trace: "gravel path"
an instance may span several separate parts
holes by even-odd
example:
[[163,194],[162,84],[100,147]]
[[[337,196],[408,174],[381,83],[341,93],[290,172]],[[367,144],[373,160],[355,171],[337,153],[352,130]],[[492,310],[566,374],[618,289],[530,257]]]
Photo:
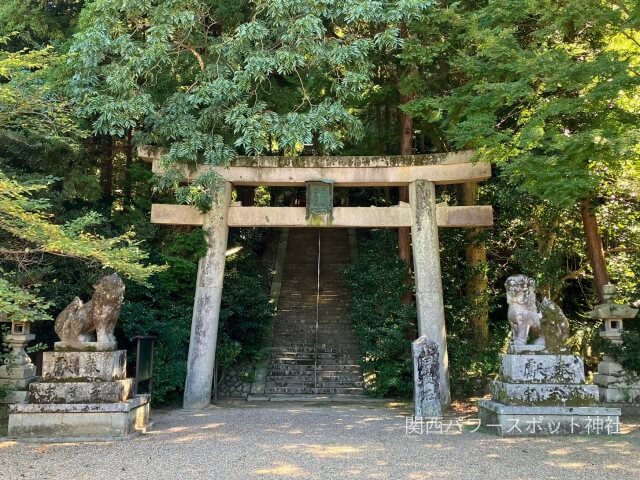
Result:
[[570,437],[505,439],[467,429],[444,434],[406,435],[406,407],[331,404],[327,405],[281,404],[254,405],[238,403],[211,407],[198,413],[179,410],[154,412],[154,431],[129,441],[76,444],[48,444],[18,443],[0,439],[0,479],[69,479],[286,479],[291,478],[314,479],[498,479],[502,480],[549,479],[613,480],[640,479],[640,434],[638,430],[612,437]]

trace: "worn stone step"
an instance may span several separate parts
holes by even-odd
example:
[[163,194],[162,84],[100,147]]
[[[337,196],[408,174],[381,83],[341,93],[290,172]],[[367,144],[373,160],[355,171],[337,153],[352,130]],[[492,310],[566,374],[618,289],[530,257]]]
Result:
[[360,395],[364,394],[364,388],[313,388],[291,387],[273,387],[269,386],[265,388],[265,394],[327,394],[325,395],[344,394]]
[[338,372],[340,373],[332,372],[318,372],[315,376],[312,371],[307,374],[301,374],[297,371],[295,375],[289,375],[285,374],[281,375],[271,375],[269,379],[270,382],[298,382],[305,383],[318,381],[325,382],[336,382],[341,383],[346,382],[355,383],[362,382],[362,376],[357,373]]
[[311,389],[316,388],[364,388],[364,382],[361,380],[355,381],[351,380],[335,381],[315,380],[303,381],[297,377],[288,377],[288,379],[280,380],[269,379],[269,380],[266,384],[266,388],[276,388],[287,387]]
[[348,352],[273,352],[271,355],[271,360],[276,361],[283,359],[288,360],[294,359],[299,360],[304,360],[317,358],[319,360],[358,360],[358,355]]
[[[343,229],[291,229],[289,234],[283,278],[274,328],[273,347],[268,366],[267,381],[273,394],[339,394],[343,388],[351,388],[358,392],[363,392],[362,370],[359,364],[359,346],[350,318],[351,306],[349,301],[343,271],[351,261],[348,231]],[[325,382],[323,391],[308,387],[311,380]],[[320,269],[318,278],[318,235],[321,239]]]
[[329,372],[349,372],[353,373],[361,371],[361,366],[358,364],[344,364],[334,365],[322,364],[318,365],[310,364],[305,365],[301,364],[271,363],[268,367],[268,371],[272,374],[280,374],[276,372],[285,372],[294,371],[303,372],[308,371]]

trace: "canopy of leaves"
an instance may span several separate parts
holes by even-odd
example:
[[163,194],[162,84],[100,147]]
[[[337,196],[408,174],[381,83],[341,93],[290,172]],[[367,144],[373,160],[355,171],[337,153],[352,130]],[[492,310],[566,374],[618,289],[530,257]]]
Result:
[[[0,164],[0,231],[3,241],[0,247],[0,258],[8,259],[19,265],[27,258],[35,256],[53,255],[80,259],[100,264],[105,268],[113,269],[136,281],[146,282],[151,275],[163,269],[159,266],[145,265],[147,257],[131,232],[111,238],[104,238],[87,231],[102,221],[94,212],[58,225],[47,211],[51,206],[44,196],[54,181],[51,177],[20,181]],[[59,142],[74,146],[85,135],[72,116],[69,105],[60,92],[50,71],[61,61],[49,48],[40,50],[0,51],[0,121],[4,131],[16,132],[30,142]],[[44,312],[49,305],[31,293],[3,279],[0,316],[31,321],[48,317]],[[0,44],[7,46],[10,38],[0,38]]]
[[[449,48],[429,41],[424,47],[416,45],[404,59],[432,66],[434,59],[441,59],[437,66],[450,77],[438,89],[419,92],[418,98],[405,108],[413,114],[431,120],[442,119],[444,131],[453,147],[477,149],[480,159],[505,164],[504,174],[523,190],[541,199],[563,207],[574,207],[575,201],[600,195],[604,183],[627,169],[637,169],[640,164],[640,73],[637,66],[640,53],[640,19],[637,2],[628,1],[604,2],[599,1],[493,0],[479,6],[457,2],[447,6],[444,18],[452,30],[446,41]],[[451,55],[445,60],[433,54],[442,48]],[[434,33],[423,27],[418,33]]]
[[[226,164],[238,152],[250,155],[279,151],[289,154],[299,152],[305,144],[315,144],[323,152],[335,152],[347,141],[361,138],[361,124],[348,104],[368,92],[373,67],[370,55],[375,49],[392,47],[400,41],[398,24],[419,15],[427,3],[413,0],[392,1],[256,1],[250,19],[239,24],[226,24],[215,3],[204,0],[144,2],[134,3],[122,0],[96,0],[83,11],[80,30],[70,51],[74,74],[71,83],[71,92],[79,107],[78,113],[92,120],[94,132],[121,135],[130,127],[144,127],[144,140],[169,144],[171,149],[162,162],[169,171],[178,164]],[[193,188],[180,189],[181,169],[176,169],[161,181],[161,186],[176,188],[180,200],[206,207],[207,198]],[[196,178],[195,185],[206,191],[211,185],[211,176]],[[381,26],[379,33],[371,35],[371,25]]]

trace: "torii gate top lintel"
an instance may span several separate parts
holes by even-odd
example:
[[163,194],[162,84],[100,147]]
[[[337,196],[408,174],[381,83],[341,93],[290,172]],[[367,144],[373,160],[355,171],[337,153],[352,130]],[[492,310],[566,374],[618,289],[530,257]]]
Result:
[[[472,163],[473,151],[463,151],[459,152],[417,155],[355,156],[302,156],[298,157],[270,156],[237,157],[227,166],[216,166],[201,164],[194,172],[185,167],[184,172],[186,181],[205,171],[213,169],[222,177],[235,185],[302,186],[308,181],[317,181],[330,179],[338,186],[406,186],[417,180],[427,180],[439,184],[451,184],[483,181],[491,177],[491,166],[486,163]],[[157,173],[162,172],[161,157],[166,150],[157,147],[141,146],[138,150],[139,156],[153,164],[152,170]]]

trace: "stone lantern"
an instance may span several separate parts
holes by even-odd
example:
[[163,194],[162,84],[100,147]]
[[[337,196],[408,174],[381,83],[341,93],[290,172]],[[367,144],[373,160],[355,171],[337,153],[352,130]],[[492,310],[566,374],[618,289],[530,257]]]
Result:
[[[640,379],[637,374],[625,371],[622,365],[606,354],[598,366],[598,370],[594,380],[599,387],[601,400],[605,402],[618,403],[635,403],[640,401]],[[603,326],[599,333],[600,337],[610,341],[614,344],[623,345],[622,334],[624,327],[624,321],[632,319],[636,317],[638,310],[628,305],[624,305],[613,303],[617,288],[613,285],[609,284],[604,287],[605,303],[598,305],[590,314],[591,318],[603,321]]]
[[36,367],[32,363],[30,358],[25,349],[29,342],[35,339],[35,335],[30,333],[31,326],[31,322],[14,319],[12,319],[11,324],[10,333],[5,336],[5,341],[12,350],[5,360],[4,365],[0,366],[0,385],[9,389],[9,394],[2,399],[0,399],[0,403],[8,404],[11,403],[26,403],[28,399],[28,385],[36,379]]

